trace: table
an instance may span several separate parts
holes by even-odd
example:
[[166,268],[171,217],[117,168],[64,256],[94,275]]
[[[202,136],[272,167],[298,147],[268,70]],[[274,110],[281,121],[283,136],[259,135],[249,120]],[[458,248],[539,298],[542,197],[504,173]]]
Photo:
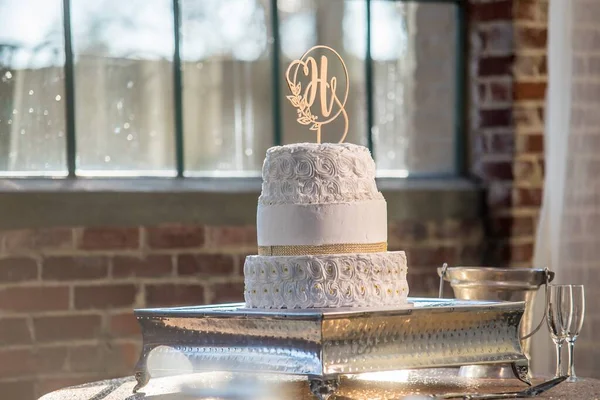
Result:
[[[60,390],[43,396],[40,400],[189,400],[202,398],[191,395],[194,391],[198,391],[231,387],[231,378],[236,382],[244,382],[239,386],[243,393],[250,393],[253,387],[268,388],[278,394],[271,399],[285,399],[308,400],[312,399],[305,377],[274,375],[248,375],[211,372],[185,375],[174,377],[153,378],[147,386],[139,393],[133,394],[132,390],[136,383],[133,377],[102,381]],[[527,386],[515,379],[505,380],[477,380],[458,377],[456,369],[399,371],[375,374],[365,374],[342,379],[338,395],[342,400],[357,399],[380,400],[403,399],[424,399],[420,395],[452,392],[493,393],[520,390]],[[563,383],[541,395],[539,399],[600,400],[600,380],[592,379],[584,379],[576,383]],[[546,378],[534,378],[534,384],[538,384]]]

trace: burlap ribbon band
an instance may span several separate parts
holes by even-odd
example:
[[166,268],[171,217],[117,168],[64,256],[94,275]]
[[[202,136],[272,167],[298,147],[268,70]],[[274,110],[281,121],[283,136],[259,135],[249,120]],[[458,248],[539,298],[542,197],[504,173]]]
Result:
[[266,246],[258,246],[258,254],[264,256],[285,256],[308,255],[342,254],[347,253],[368,253],[387,252],[387,242],[380,242],[378,243],[363,243],[341,244],[311,245],[288,245]]

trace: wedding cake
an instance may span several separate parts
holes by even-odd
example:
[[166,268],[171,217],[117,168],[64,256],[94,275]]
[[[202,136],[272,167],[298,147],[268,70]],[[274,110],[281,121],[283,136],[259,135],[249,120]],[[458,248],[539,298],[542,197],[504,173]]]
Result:
[[244,266],[246,307],[268,309],[366,307],[405,304],[408,293],[406,257],[404,251],[387,252],[387,205],[375,182],[375,165],[368,148],[348,143],[332,144],[301,143],[270,148],[267,152],[262,171],[263,183],[257,211],[257,223],[258,255],[247,256]]

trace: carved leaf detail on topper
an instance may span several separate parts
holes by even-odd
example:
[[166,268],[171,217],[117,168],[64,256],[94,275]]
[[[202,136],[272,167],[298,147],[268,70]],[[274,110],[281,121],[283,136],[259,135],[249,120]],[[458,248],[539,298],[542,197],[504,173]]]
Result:
[[[308,50],[300,59],[292,61],[286,71],[285,76],[291,95],[285,96],[296,109],[298,123],[309,126],[309,130],[317,132],[317,143],[321,143],[321,128],[341,116],[344,121],[344,130],[338,143],[343,142],[348,132],[348,115],[345,109],[349,88],[349,75],[345,64],[338,52],[328,46],[318,45]],[[328,57],[322,54],[319,61],[310,53],[319,49],[333,53],[342,66],[345,77],[345,86],[341,99],[336,92],[337,84],[337,77],[328,78]],[[319,90],[321,118],[312,112],[319,112],[311,109],[315,100],[316,90]],[[302,84],[296,80],[299,70],[310,80],[305,89],[305,93],[302,92]],[[329,99],[324,98],[329,95]]]

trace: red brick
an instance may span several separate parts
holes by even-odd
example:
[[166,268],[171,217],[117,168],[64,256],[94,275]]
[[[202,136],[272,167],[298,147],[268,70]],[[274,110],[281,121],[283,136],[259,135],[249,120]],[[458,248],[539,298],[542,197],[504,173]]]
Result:
[[39,249],[69,249],[73,248],[73,233],[71,228],[45,228],[43,229],[39,229],[35,231],[35,240],[34,238],[35,247]]
[[32,258],[20,257],[10,257],[8,258],[0,259],[0,283],[13,282],[18,282],[32,280],[36,280],[38,276],[38,269],[36,260]]
[[528,56],[519,55],[515,60],[514,67],[514,76],[520,80],[526,78],[534,77],[539,78],[547,75],[547,60],[546,55],[542,55]]
[[539,127],[543,130],[544,112],[543,107],[526,105],[515,104],[513,108],[513,112],[514,122],[516,126],[533,127]]
[[513,167],[511,161],[483,161],[481,171],[481,175],[484,179],[513,180]]
[[64,347],[43,347],[33,351],[35,360],[34,371],[39,374],[56,373],[63,371],[67,369],[67,351],[68,347]]
[[481,83],[479,87],[479,92],[480,98],[484,104],[489,105],[500,103],[504,103],[508,102],[512,100],[512,82],[496,81]]
[[415,267],[425,267],[440,266],[445,262],[451,264],[455,264],[457,260],[457,247],[441,246],[438,247],[410,248],[406,250],[409,265]]
[[488,86],[489,90],[489,100],[492,102],[506,102],[512,100],[512,82],[496,81],[491,81]]
[[33,400],[37,398],[35,392],[35,382],[27,378],[23,380],[12,381],[4,382],[0,382],[0,392],[3,399],[10,400]]
[[113,266],[112,275],[117,278],[140,277],[144,277],[148,278],[153,277],[164,277],[171,276],[173,272],[172,259],[170,255],[150,255],[145,257],[127,256],[115,256],[113,259]]
[[497,109],[481,110],[479,111],[480,119],[480,126],[486,128],[510,127],[512,124],[512,109],[509,108],[505,109]]
[[510,247],[510,253],[511,255],[510,260],[513,262],[531,262],[533,255],[533,251],[534,247],[533,243],[526,243],[522,244],[512,244]]
[[528,21],[535,21],[538,14],[537,9],[542,2],[538,0],[518,0],[514,2],[514,13],[515,19],[519,20]]
[[30,344],[32,341],[32,336],[26,318],[2,318],[0,321],[0,346],[23,344]]
[[[541,133],[535,133],[537,134],[520,135],[517,140],[517,150],[519,153],[542,154],[544,151],[544,135]],[[598,143],[600,147],[600,135]]]
[[137,342],[112,342],[107,345],[103,366],[113,374],[117,376],[131,374],[141,354],[141,345]]
[[0,376],[4,378],[25,376],[29,374],[33,374],[35,361],[31,349],[18,349],[16,350],[0,350]]
[[81,345],[70,349],[69,354],[69,361],[72,371],[77,372],[107,371],[108,374],[117,376],[130,374],[136,364],[141,352],[141,348],[138,343],[128,342],[108,342],[108,343],[97,345]]
[[75,373],[98,372],[104,371],[104,374],[110,376],[122,376],[130,374],[134,367],[141,353],[141,346],[136,342],[109,342],[95,345],[80,345],[70,347],[68,357],[70,370]]
[[482,77],[495,76],[512,76],[512,71],[514,60],[514,55],[506,55],[504,56],[495,56],[483,57],[479,58],[478,63],[478,75]]
[[75,346],[71,346],[68,351],[68,356],[70,371],[77,373],[92,372],[106,370],[106,366],[104,364],[105,345],[77,345]]
[[389,223],[389,233],[392,240],[399,243],[408,242],[418,242],[427,239],[429,235],[427,226],[425,222],[416,220],[403,220],[401,221],[394,221]]
[[518,207],[520,206],[531,207],[540,207],[542,203],[543,193],[543,189],[523,188],[515,188],[513,194],[513,204]]
[[0,311],[31,312],[41,311],[64,310],[68,309],[69,305],[69,287],[9,287],[4,289],[0,289]]
[[508,216],[504,217],[496,217],[491,219],[491,232],[494,237],[505,237],[527,235],[532,235],[534,232],[535,222],[532,217],[522,216]]
[[205,304],[204,295],[204,288],[202,284],[198,283],[190,283],[188,284],[154,284],[146,285],[146,306],[152,307],[159,306],[199,305]]
[[35,230],[12,230],[3,232],[4,244],[5,248],[9,253],[18,251],[35,249]]
[[525,181],[530,182],[540,180],[542,177],[542,167],[540,161],[528,160],[517,160],[514,164],[514,176],[515,180],[521,181]]
[[101,327],[102,321],[100,315],[70,315],[66,316],[51,316],[34,318],[33,322],[35,331],[36,342],[46,342],[65,341],[81,339],[92,339],[101,336]]
[[180,254],[178,257],[178,275],[191,275],[204,274],[213,276],[218,275],[231,275],[234,271],[235,258],[231,255],[215,254]]
[[136,286],[132,284],[115,284],[113,285],[81,286],[76,286],[74,290],[74,301],[76,309],[96,309],[119,308],[132,307],[135,301],[136,291]]
[[543,28],[527,26],[515,26],[515,34],[516,40],[520,49],[546,49],[547,41],[547,28]]
[[110,318],[109,323],[110,331],[113,336],[123,337],[130,336],[137,336],[141,335],[141,330],[138,322],[134,314],[130,312],[131,313],[125,313],[113,315]]
[[471,20],[479,22],[486,22],[502,20],[512,20],[513,0],[501,0],[496,2],[480,3],[468,2],[469,15]]
[[42,271],[42,279],[46,281],[55,280],[59,281],[78,280],[92,280],[104,278],[108,277],[108,258],[100,256],[85,256],[77,257],[62,256],[58,257],[49,257],[43,260]]
[[148,245],[152,248],[161,249],[184,248],[198,248],[203,246],[205,241],[204,226],[164,225],[162,226],[147,228],[147,237]]
[[57,373],[65,370],[67,357],[67,352],[65,347],[48,347],[47,348],[31,349],[22,349],[0,350],[0,374],[3,378],[16,377],[21,377],[29,375],[34,375],[38,373]]
[[257,246],[256,226],[209,226],[206,230],[206,242],[207,246],[217,248],[235,246],[237,247],[242,246]]
[[229,283],[213,284],[212,289],[213,295],[211,300],[211,304],[236,303],[244,301],[244,283],[240,282],[236,283]]
[[139,248],[139,228],[99,227],[97,228],[86,228],[84,229],[80,247],[87,250],[100,250],[123,249],[134,249]]
[[69,249],[73,247],[73,239],[72,230],[68,228],[44,228],[46,229],[28,230],[18,230],[8,231],[3,233],[6,249],[9,253],[14,252],[20,252],[26,250],[37,250],[44,249],[48,250],[55,249]]
[[513,96],[515,101],[528,100],[543,100],[545,99],[547,83],[545,82],[515,82],[513,85]]

